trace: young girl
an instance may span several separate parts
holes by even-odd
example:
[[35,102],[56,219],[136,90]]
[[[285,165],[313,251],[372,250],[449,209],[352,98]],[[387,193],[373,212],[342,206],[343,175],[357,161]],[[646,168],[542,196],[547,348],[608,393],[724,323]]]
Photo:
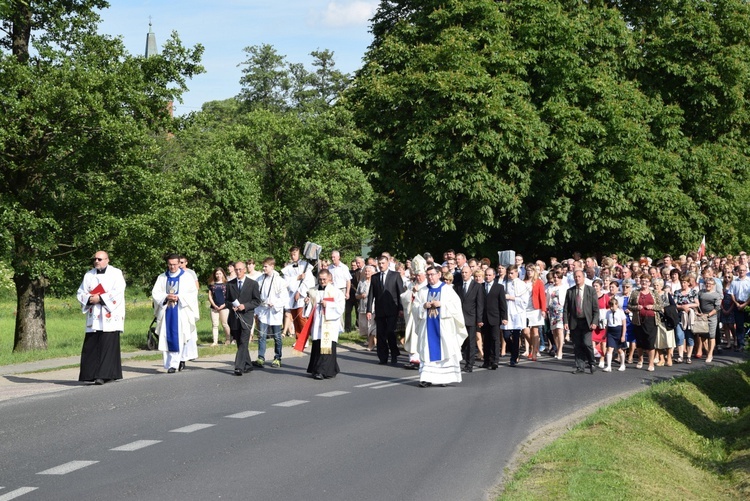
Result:
[[617,348],[618,352],[618,359],[620,363],[619,371],[624,371],[626,367],[625,361],[626,319],[626,315],[619,307],[619,303],[616,297],[610,297],[608,304],[609,308],[606,314],[607,345],[606,360],[606,367],[602,370],[605,372],[611,372],[611,362],[614,349]]

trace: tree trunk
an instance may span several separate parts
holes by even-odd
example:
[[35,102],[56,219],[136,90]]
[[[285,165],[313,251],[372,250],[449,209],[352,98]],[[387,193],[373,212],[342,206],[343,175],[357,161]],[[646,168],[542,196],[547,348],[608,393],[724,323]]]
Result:
[[45,289],[49,282],[45,277],[31,278],[25,274],[15,274],[13,278],[17,293],[17,309],[14,344],[13,352],[33,350],[47,350],[46,320],[44,307]]

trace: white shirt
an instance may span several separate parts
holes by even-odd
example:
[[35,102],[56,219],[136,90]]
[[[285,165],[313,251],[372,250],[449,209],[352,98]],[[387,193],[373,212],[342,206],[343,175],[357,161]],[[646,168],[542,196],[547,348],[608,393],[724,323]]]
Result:
[[338,266],[331,264],[328,269],[332,276],[333,285],[338,289],[342,290],[346,288],[347,282],[351,280],[351,274],[348,267],[341,262],[340,261]]

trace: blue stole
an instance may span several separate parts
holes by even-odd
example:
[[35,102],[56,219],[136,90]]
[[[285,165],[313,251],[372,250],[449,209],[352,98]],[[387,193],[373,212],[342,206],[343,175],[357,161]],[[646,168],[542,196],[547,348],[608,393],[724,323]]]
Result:
[[[432,362],[442,360],[440,329],[440,308],[428,310],[426,322],[427,339],[429,354],[429,361]],[[435,300],[440,301],[442,287],[445,285],[442,281],[438,286],[434,287],[428,285],[428,294],[427,301],[430,302]]]
[[[178,314],[179,310],[176,304],[172,306],[168,305],[165,314],[167,347],[169,352],[180,352],[179,335],[179,321]],[[181,269],[179,274],[175,277],[170,277],[169,272],[166,273],[167,285],[166,289],[168,294],[179,294],[179,289],[180,277],[184,274],[184,270]]]

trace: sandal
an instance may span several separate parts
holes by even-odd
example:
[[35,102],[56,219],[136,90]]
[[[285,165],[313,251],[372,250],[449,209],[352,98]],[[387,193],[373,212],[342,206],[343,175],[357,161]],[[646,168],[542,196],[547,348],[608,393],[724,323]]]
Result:
[[675,361],[675,363],[681,364],[682,362],[683,364],[683,359],[682,357],[678,357]]
[[688,364],[691,364],[692,362],[691,358],[688,357],[686,360],[687,365]]

